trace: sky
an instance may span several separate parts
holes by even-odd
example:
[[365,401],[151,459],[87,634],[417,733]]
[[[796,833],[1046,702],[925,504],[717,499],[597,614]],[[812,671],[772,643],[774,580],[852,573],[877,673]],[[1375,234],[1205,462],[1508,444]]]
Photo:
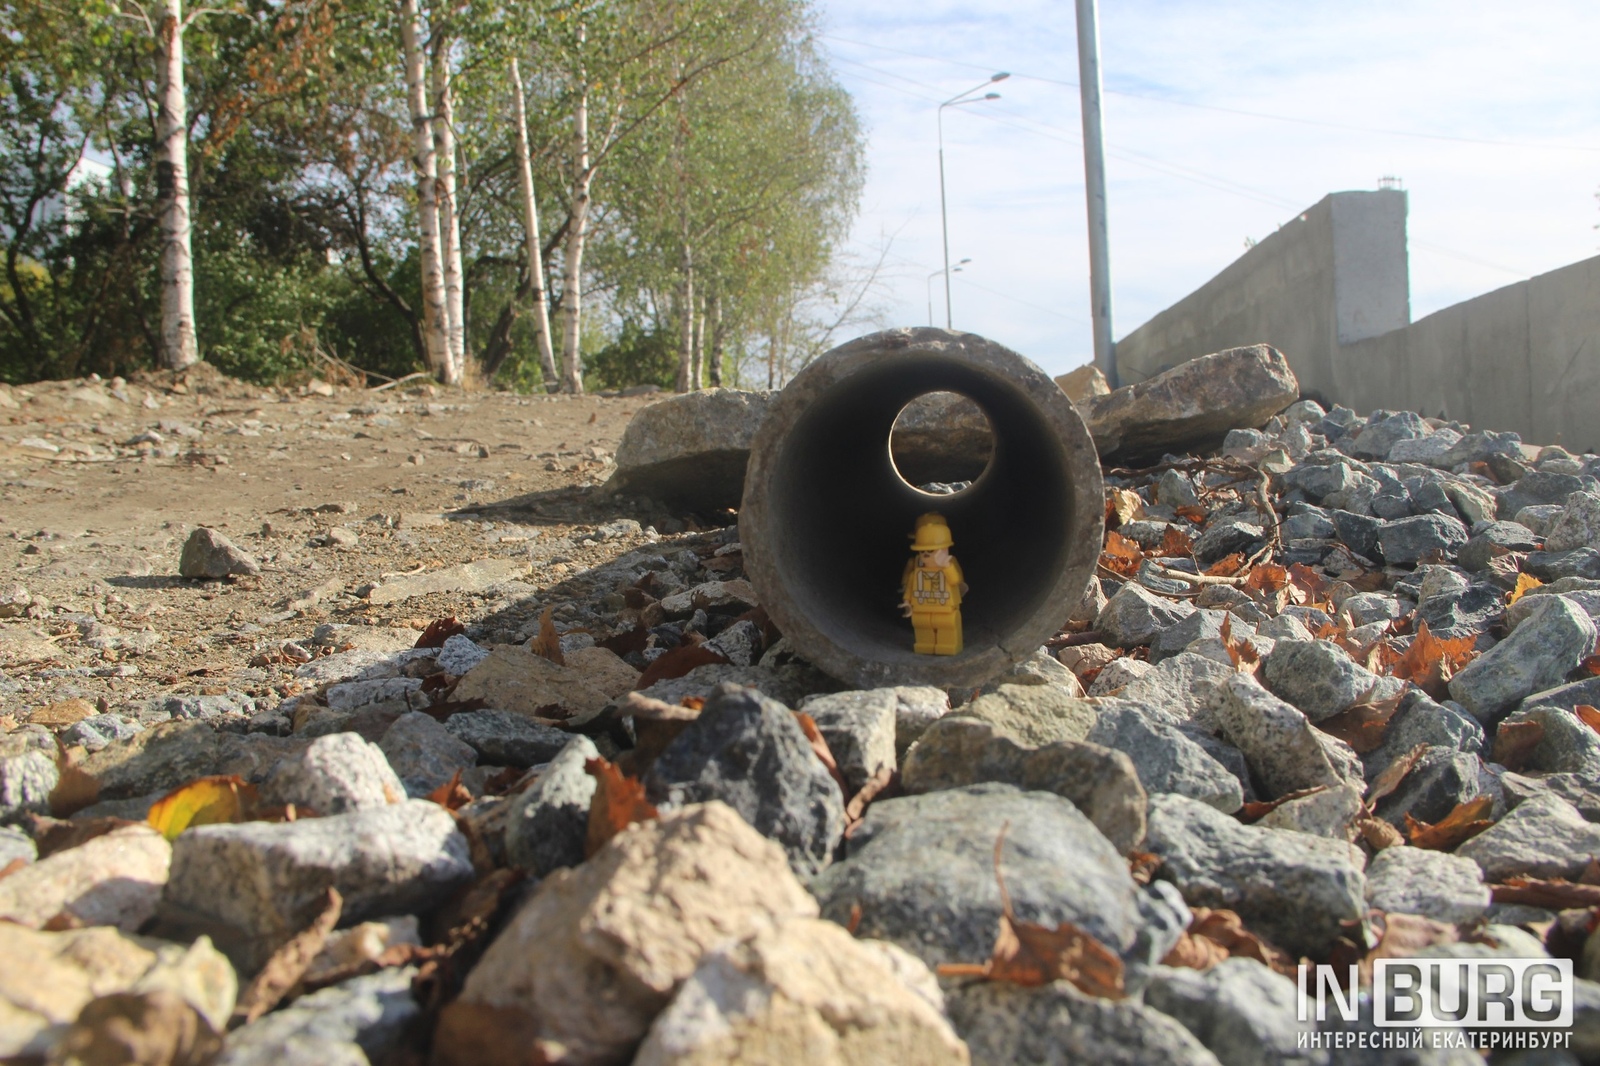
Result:
[[[1373,188],[1392,175],[1409,194],[1411,318],[1600,253],[1600,4],[1592,0],[1292,0],[1101,0],[1100,19],[1114,333],[1119,338],[1205,282],[1257,241],[1332,191]],[[972,259],[951,279],[953,325],[1005,344],[1057,375],[1093,359],[1074,6],[1071,0],[823,0],[819,42],[856,102],[867,132],[869,174],[850,244],[855,255],[871,258],[889,241],[880,290],[883,325],[928,324],[930,281],[942,263],[936,116],[939,103],[980,85],[1002,98],[943,110],[950,260]],[[942,280],[932,279],[933,322],[944,323]],[[1012,75],[996,85],[981,85],[1001,70]]]

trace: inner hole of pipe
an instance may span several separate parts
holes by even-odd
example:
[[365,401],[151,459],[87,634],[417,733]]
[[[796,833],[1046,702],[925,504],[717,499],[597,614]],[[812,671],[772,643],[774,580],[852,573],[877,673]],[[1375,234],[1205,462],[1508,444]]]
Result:
[[899,411],[890,433],[889,446],[891,460],[897,474],[909,486],[928,496],[949,496],[963,492],[983,476],[993,459],[995,442],[994,429],[983,409],[969,397],[952,391],[931,391],[914,398]]

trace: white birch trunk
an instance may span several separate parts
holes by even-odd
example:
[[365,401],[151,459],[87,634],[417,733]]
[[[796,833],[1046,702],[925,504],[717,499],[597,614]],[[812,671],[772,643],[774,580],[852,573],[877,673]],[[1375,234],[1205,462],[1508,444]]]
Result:
[[194,282],[191,237],[191,210],[187,163],[187,109],[183,41],[184,29],[181,0],[165,0],[159,9],[159,48],[156,177],[161,247],[159,278],[161,291],[160,358],[167,368],[179,371],[200,361],[194,314]]
[[710,331],[708,358],[708,384],[713,388],[722,387],[722,361],[724,334],[722,319],[722,307],[719,293],[714,289],[708,297],[707,318],[706,326]]
[[541,370],[547,389],[554,390],[559,387],[558,374],[554,360],[543,267],[537,206],[531,161],[531,150],[528,135],[524,93],[517,59],[511,59],[511,74],[516,123],[517,145],[526,252],[533,304],[535,337]]
[[446,332],[448,323],[440,244],[440,231],[436,193],[437,165],[431,119],[427,101],[426,56],[421,44],[422,34],[417,0],[400,0],[402,38],[410,115],[413,128],[413,165],[417,179],[424,340],[429,365],[442,382],[453,385],[459,380],[451,376],[452,365]]
[[703,386],[703,357],[705,346],[705,314],[702,308],[702,302],[692,303],[694,336],[692,375],[692,388],[699,391]]
[[677,393],[687,393],[692,385],[693,375],[694,319],[694,295],[692,252],[690,246],[684,245],[684,267],[680,291],[679,308],[682,317],[680,333],[680,349],[675,388]]
[[[575,163],[571,221],[566,248],[564,285],[562,302],[565,315],[562,366],[562,390],[575,396],[583,393],[580,346],[581,326],[582,267],[592,180],[589,162],[588,102],[589,92],[586,69],[581,66],[578,75],[578,94],[574,113]],[[579,26],[579,47],[586,39],[586,29]]]
[[432,124],[437,174],[437,192],[443,280],[445,289],[446,341],[451,363],[450,376],[452,382],[459,382],[464,374],[466,355],[464,310],[463,271],[457,191],[457,146],[454,125],[450,62],[450,40],[438,41],[433,54],[432,85],[436,111]]

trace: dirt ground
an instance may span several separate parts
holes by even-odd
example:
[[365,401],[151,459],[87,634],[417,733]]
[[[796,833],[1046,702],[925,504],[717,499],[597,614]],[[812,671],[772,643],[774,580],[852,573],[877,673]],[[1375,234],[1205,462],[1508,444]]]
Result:
[[[672,518],[593,491],[610,473],[612,455],[641,398],[521,396],[440,388],[273,390],[231,382],[202,368],[181,378],[43,383],[0,391],[0,714],[16,720],[50,702],[78,696],[113,711],[154,696],[237,693],[268,701],[298,691],[293,659],[325,622],[414,630],[453,613],[491,640],[516,640],[515,626],[546,605],[560,609],[562,581],[657,537],[649,522],[680,530]],[[519,560],[528,571],[485,591],[438,591],[379,606],[360,597],[367,585],[483,559]],[[220,581],[185,580],[177,575],[182,544],[198,524],[215,527],[261,564],[261,575]]]

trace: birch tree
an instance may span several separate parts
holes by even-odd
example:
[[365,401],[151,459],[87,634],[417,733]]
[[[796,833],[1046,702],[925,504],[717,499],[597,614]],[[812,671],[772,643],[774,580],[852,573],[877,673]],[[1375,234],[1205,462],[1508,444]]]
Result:
[[451,364],[451,377],[458,382],[464,373],[466,358],[466,334],[464,288],[459,200],[457,188],[457,144],[452,82],[452,38],[442,25],[436,30],[432,51],[431,77],[435,111],[431,120],[438,180],[436,188],[439,220],[441,262],[445,296],[445,336]]
[[427,96],[428,88],[427,59],[418,0],[400,0],[400,17],[405,76],[413,140],[413,166],[416,177],[422,288],[423,328],[429,365],[442,382],[456,385],[460,380],[460,367],[453,361],[447,335],[448,317],[437,193],[438,175],[436,148]]

